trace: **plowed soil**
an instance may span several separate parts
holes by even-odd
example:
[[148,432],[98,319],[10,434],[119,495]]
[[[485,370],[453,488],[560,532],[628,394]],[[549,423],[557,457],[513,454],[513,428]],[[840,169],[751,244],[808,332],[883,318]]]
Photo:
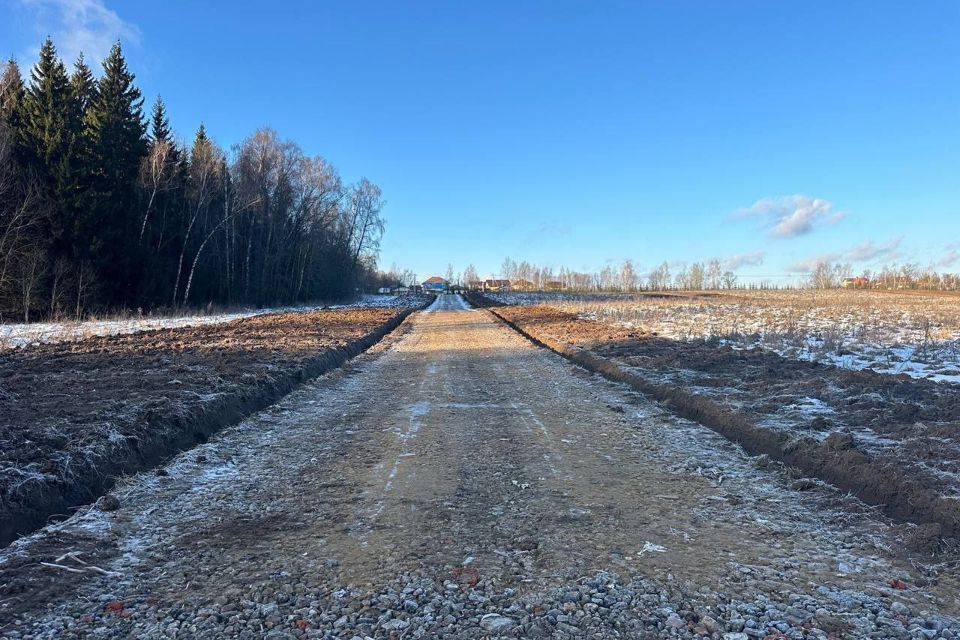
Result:
[[161,330],[36,347],[0,353],[0,545],[43,525],[51,516],[64,515],[104,493],[118,476],[148,468],[178,450],[203,442],[211,433],[277,400],[299,383],[334,366],[368,346],[401,321],[409,311],[383,308],[344,309],[264,315],[217,325]]
[[854,371],[823,364],[793,360],[760,349],[740,350],[707,342],[688,342],[666,339],[637,328],[621,327],[583,318],[543,305],[531,306],[495,306],[496,313],[533,338],[590,366],[590,358],[597,358],[595,366],[617,377],[618,370],[638,382],[644,391],[670,402],[684,415],[703,422],[754,451],[799,464],[807,471],[853,492],[873,504],[881,505],[894,517],[933,525],[932,532],[960,535],[960,405],[956,386],[866,370]]

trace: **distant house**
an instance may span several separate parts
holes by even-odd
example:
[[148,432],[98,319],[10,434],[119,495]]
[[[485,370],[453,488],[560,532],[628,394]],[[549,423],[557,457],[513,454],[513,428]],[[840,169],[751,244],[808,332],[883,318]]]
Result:
[[445,292],[449,289],[449,282],[443,278],[438,276],[433,276],[422,282],[422,287],[424,292],[440,293]]
[[544,288],[548,291],[559,291],[567,289],[563,282],[554,280],[552,281],[548,281],[544,284]]
[[869,280],[864,277],[850,277],[844,279],[842,283],[842,288],[865,288],[869,287]]
[[472,280],[467,282],[467,286],[468,290],[473,291],[483,291],[483,280]]
[[509,280],[503,279],[486,279],[483,283],[483,290],[487,291],[506,292],[511,290],[511,285]]
[[519,279],[511,281],[511,287],[513,291],[533,291],[535,287],[534,283],[528,280],[524,279]]

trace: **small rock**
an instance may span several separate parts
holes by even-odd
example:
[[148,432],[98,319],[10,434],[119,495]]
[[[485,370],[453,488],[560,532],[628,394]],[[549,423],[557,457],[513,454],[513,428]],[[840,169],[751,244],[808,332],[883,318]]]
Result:
[[494,613],[490,613],[483,616],[480,620],[480,626],[490,633],[501,633],[512,629],[516,623],[510,618]]
[[407,620],[396,618],[390,620],[386,622],[382,625],[382,629],[389,631],[396,631],[404,629],[410,624]]
[[667,618],[666,622],[667,626],[679,629],[685,625],[684,621],[675,613],[671,613]]

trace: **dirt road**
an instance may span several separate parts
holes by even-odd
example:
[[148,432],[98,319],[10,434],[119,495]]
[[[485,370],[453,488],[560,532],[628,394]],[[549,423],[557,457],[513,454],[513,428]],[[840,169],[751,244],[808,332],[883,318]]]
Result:
[[117,493],[121,508],[107,513],[93,508],[8,550],[3,560],[76,551],[115,575],[80,575],[35,565],[29,571],[61,573],[70,580],[41,594],[26,587],[0,604],[0,627],[15,637],[487,637],[777,637],[958,637],[956,582],[930,566],[923,573],[893,548],[902,531],[879,520],[853,499],[744,455],[738,448],[698,425],[674,417],[643,397],[588,374],[525,340],[482,310],[470,310],[457,296],[441,296],[429,310],[413,315],[395,334],[341,370],[305,385],[276,405],[178,458],[162,473],[132,477]]

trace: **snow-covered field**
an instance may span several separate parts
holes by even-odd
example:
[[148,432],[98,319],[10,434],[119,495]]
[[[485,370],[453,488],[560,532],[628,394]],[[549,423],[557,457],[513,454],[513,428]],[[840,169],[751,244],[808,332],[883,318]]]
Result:
[[641,328],[675,340],[711,340],[737,348],[764,348],[790,358],[827,363],[850,369],[868,369],[887,374],[901,374],[943,382],[960,383],[960,297],[935,293],[850,291],[767,291],[739,291],[718,295],[688,296],[596,295],[516,293],[488,294],[492,298],[507,304],[545,304],[583,317],[625,326]]
[[0,349],[23,347],[44,343],[71,342],[91,337],[129,334],[158,329],[177,328],[221,323],[264,314],[314,310],[326,308],[332,309],[377,307],[398,308],[418,306],[427,299],[414,295],[399,296],[387,295],[364,295],[358,300],[347,304],[327,305],[314,305],[253,309],[245,309],[237,312],[186,315],[180,316],[148,316],[69,322],[14,324],[0,324]]

